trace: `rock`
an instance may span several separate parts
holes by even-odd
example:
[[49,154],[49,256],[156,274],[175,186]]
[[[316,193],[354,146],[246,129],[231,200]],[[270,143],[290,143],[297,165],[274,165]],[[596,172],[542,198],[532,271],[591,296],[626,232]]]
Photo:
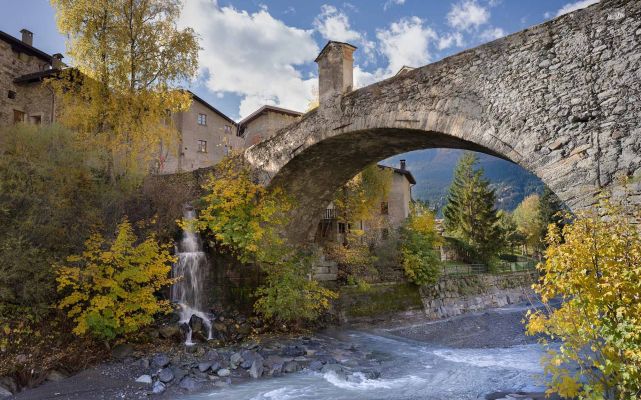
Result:
[[155,394],[159,394],[163,393],[166,389],[166,385],[163,382],[159,381],[155,381],[152,387],[152,392]]
[[323,366],[321,370],[322,373],[333,372],[343,372],[343,368],[341,365],[337,364],[327,364]]
[[309,368],[310,370],[315,371],[317,372],[322,370],[323,366],[323,364],[321,361],[315,360],[314,361],[310,363]]
[[217,331],[218,332],[226,333],[227,331],[227,326],[223,323],[219,322],[215,322],[214,324],[213,322],[213,330]]
[[141,358],[141,359],[137,361],[137,365],[145,369],[149,368],[150,366],[150,362],[148,358]]
[[263,365],[267,368],[267,374],[271,376],[277,376],[281,374],[283,368],[284,362],[283,358],[279,356],[275,355],[270,355],[263,361]]
[[165,354],[162,353],[155,355],[152,360],[152,363],[154,367],[159,368],[163,368],[169,365],[170,361],[169,357]]
[[212,361],[221,359],[220,358],[220,354],[215,350],[209,350],[205,355],[205,357],[206,359]]
[[117,359],[123,359],[131,356],[132,355],[134,350],[132,345],[128,344],[119,344],[115,346],[114,346],[111,352],[112,356],[113,357]]
[[58,382],[63,380],[67,378],[67,375],[57,370],[50,370],[45,379],[48,381]]
[[145,374],[140,376],[136,379],[136,382],[141,383],[147,384],[151,384],[152,383],[152,379],[150,375]]
[[159,329],[159,334],[162,338],[166,339],[170,339],[176,337],[180,337],[181,335],[181,331],[179,326],[177,325],[167,325],[160,328]]
[[241,367],[248,369],[250,368],[254,361],[258,361],[262,364],[264,360],[262,356],[258,353],[256,351],[250,350],[243,350],[241,353],[242,360]]
[[285,346],[281,352],[282,355],[288,357],[294,357],[303,356],[306,354],[306,350],[304,347],[298,346]]
[[13,395],[12,392],[1,386],[0,387],[0,399],[5,399],[10,397]]
[[195,391],[199,390],[202,386],[202,384],[193,378],[192,378],[188,376],[184,378],[183,378],[180,383],[179,387],[188,391]]
[[215,362],[212,362],[210,367],[210,371],[215,373],[217,371],[221,368],[221,364],[217,361],[213,361]]
[[227,377],[231,375],[231,371],[229,369],[225,368],[222,368],[217,371],[217,375],[221,377]]
[[250,376],[255,379],[260,378],[262,375],[264,371],[263,363],[262,359],[260,360],[254,360],[249,371]]
[[300,369],[299,363],[295,361],[287,361],[283,366],[283,372],[287,373],[291,373],[299,371]]
[[242,363],[243,359],[241,354],[237,352],[233,354],[232,354],[230,358],[230,365],[231,369],[235,369]]
[[189,321],[189,324],[194,332],[200,332],[203,328],[204,322],[202,318],[194,314],[195,315],[192,315]]
[[198,364],[198,367],[197,367],[200,372],[205,372],[209,370],[212,365],[212,363],[210,362],[202,362]]
[[179,380],[180,380],[187,375],[187,372],[183,369],[178,367],[174,367],[171,369],[174,375],[174,379]]
[[0,387],[4,388],[13,393],[16,393],[18,390],[18,386],[16,381],[13,377],[7,376],[3,376],[5,377],[0,377]]
[[163,383],[167,383],[173,380],[175,376],[174,371],[170,368],[164,368],[158,373],[158,377],[159,381]]

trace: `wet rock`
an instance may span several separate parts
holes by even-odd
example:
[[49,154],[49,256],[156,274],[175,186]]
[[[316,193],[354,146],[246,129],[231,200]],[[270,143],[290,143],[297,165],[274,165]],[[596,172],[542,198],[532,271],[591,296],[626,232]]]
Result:
[[333,372],[343,372],[344,370],[342,366],[338,364],[327,364],[323,366],[321,370],[322,373]]
[[264,371],[263,363],[262,359],[258,360],[259,359],[255,360],[254,360],[249,371],[250,376],[255,379],[260,378],[262,375]]
[[66,374],[57,370],[50,370],[45,379],[48,381],[58,382],[63,380],[67,378]]
[[286,346],[282,349],[281,354],[286,357],[294,357],[303,356],[306,354],[306,350],[304,347],[300,346]]
[[182,379],[179,386],[181,388],[191,392],[191,391],[195,391],[199,390],[202,386],[202,384],[198,381],[191,377],[187,376]]
[[200,372],[205,372],[209,370],[211,368],[212,364],[211,362],[202,362],[198,364],[198,367],[197,367]]
[[204,323],[203,319],[200,317],[196,315],[192,315],[189,321],[189,324],[194,332],[198,332],[202,331]]
[[167,339],[177,338],[181,337],[181,331],[179,326],[177,325],[167,325],[160,328],[159,329],[159,334],[162,338]]
[[235,369],[242,363],[243,359],[241,354],[237,352],[237,353],[232,354],[229,360],[230,366],[231,369]]
[[231,371],[229,369],[225,368],[222,368],[217,371],[217,375],[221,377],[227,377],[231,375]]
[[148,358],[142,358],[136,362],[137,365],[145,369],[149,368],[150,366],[150,362]]
[[157,368],[163,368],[170,364],[170,360],[168,356],[166,354],[160,353],[162,354],[158,354],[153,357],[152,362],[153,366]]
[[170,368],[164,368],[158,373],[158,377],[159,381],[163,383],[167,383],[173,380],[175,376],[174,371]]
[[176,367],[171,368],[171,369],[174,375],[174,379],[179,380],[180,380],[185,376],[187,375],[187,371],[184,370],[184,369],[177,367]]
[[1,386],[0,387],[0,399],[7,399],[12,396],[12,392],[11,392],[7,389]]
[[132,345],[128,344],[119,344],[115,346],[114,346],[111,352],[112,356],[113,357],[117,359],[124,359],[131,356],[132,355],[134,350]]
[[159,381],[155,381],[152,387],[152,392],[155,394],[160,394],[162,393],[166,390],[166,386],[163,382]]
[[145,374],[140,376],[136,379],[136,382],[141,383],[147,384],[151,384],[152,383],[152,379],[150,375]]
[[315,371],[317,372],[322,370],[323,366],[323,364],[321,361],[315,360],[310,363],[309,368],[310,370]]
[[262,356],[258,353],[256,351],[250,350],[243,350],[241,353],[242,360],[241,367],[247,369],[249,369],[255,361],[259,361],[262,366],[263,361],[264,361]]
[[296,372],[300,370],[300,366],[298,362],[294,361],[289,361],[284,363],[283,368],[283,372],[287,373],[291,373]]

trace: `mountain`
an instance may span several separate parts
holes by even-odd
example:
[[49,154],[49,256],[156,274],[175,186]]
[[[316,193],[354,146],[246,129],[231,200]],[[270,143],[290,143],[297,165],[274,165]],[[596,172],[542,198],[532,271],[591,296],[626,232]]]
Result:
[[[429,202],[430,205],[436,207],[439,212],[445,203],[447,198],[448,189],[452,181],[454,169],[458,160],[464,151],[455,149],[428,149],[406,153],[384,160],[381,164],[398,167],[401,159],[406,160],[407,168],[411,171],[417,182],[412,191],[414,198]],[[542,192],[544,185],[540,179],[518,165],[499,158],[481,153],[477,153],[479,160],[479,167],[483,168],[485,177],[490,181],[497,194],[497,208],[508,210],[512,210],[529,194]]]

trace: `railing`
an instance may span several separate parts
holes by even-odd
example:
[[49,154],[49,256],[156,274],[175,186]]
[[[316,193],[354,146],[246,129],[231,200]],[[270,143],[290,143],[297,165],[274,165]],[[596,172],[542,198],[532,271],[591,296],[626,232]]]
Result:
[[443,276],[452,276],[473,275],[489,273],[502,274],[535,270],[538,261],[531,260],[526,261],[508,262],[504,261],[490,270],[488,266],[484,264],[443,264],[441,267],[441,272]]
[[336,219],[336,209],[334,208],[327,208],[326,210],[325,208],[324,219],[327,220]]

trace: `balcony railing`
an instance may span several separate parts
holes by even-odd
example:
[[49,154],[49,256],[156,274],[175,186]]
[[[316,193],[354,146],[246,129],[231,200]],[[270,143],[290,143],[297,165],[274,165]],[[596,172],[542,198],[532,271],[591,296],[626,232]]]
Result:
[[336,209],[332,208],[327,208],[325,210],[323,219],[328,220],[336,219]]

